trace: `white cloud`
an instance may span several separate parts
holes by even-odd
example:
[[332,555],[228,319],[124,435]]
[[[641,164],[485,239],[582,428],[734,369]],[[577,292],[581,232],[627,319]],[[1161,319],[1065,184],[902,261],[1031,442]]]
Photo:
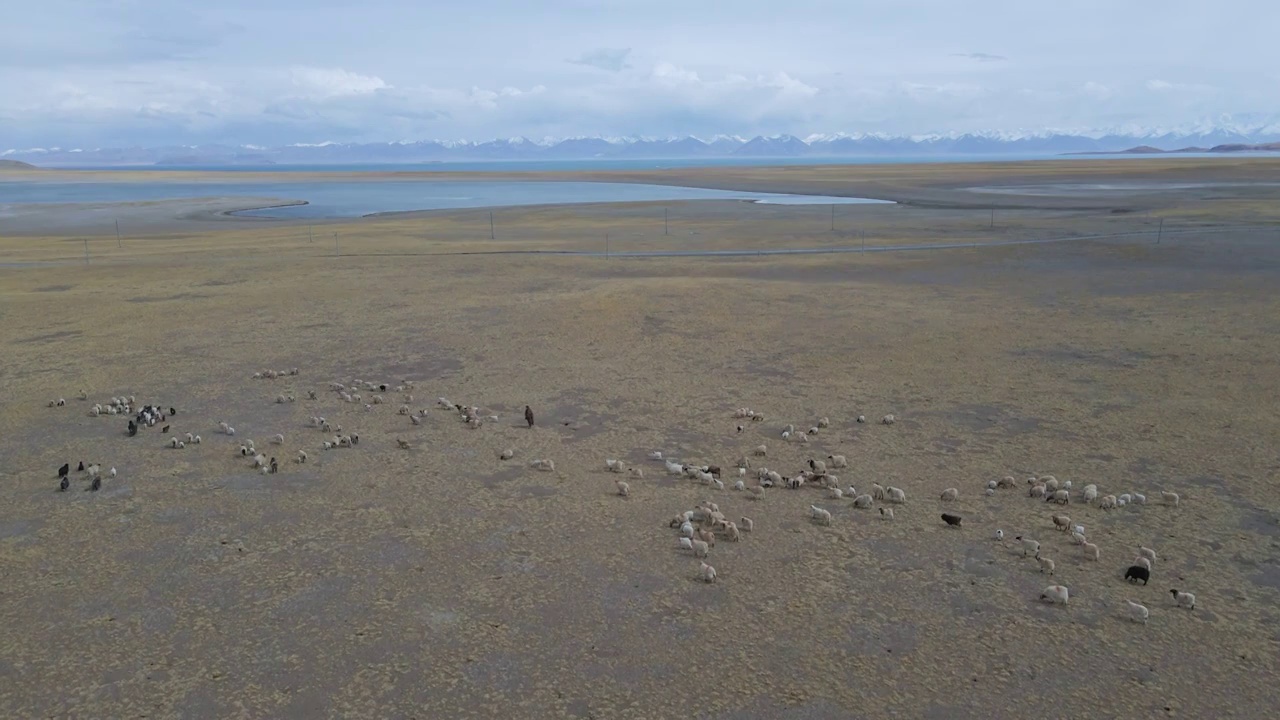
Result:
[[[366,0],[358,15],[340,0],[232,0],[188,6],[164,0],[45,0],[5,7],[6,42],[0,45],[0,143],[6,146],[70,146],[226,142],[264,145],[341,140],[597,135],[888,133],[894,134],[1057,127],[1165,127],[1236,115],[1274,123],[1280,109],[1266,23],[1232,24],[1230,32],[1200,33],[1198,7],[1189,0],[1167,0],[1156,13],[1142,3],[1079,0],[1072,14],[1005,0],[905,0],[898,2],[791,0],[783,7],[765,0],[741,0],[732,6],[671,0],[613,0],[584,7],[582,0],[470,0],[464,4]],[[1258,15],[1271,7],[1262,0],[1224,0],[1231,17]],[[1195,48],[1166,40],[1197,32]],[[956,39],[990,52],[954,52]]]

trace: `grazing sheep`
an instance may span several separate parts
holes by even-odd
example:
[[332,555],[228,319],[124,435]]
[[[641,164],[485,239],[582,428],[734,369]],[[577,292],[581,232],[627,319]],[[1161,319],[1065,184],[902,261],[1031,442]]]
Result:
[[1177,492],[1161,491],[1161,497],[1164,503],[1171,506],[1176,507],[1179,505],[1180,497]]
[[397,438],[397,444],[400,449],[406,449],[404,450],[410,449],[410,443],[402,438]]
[[761,444],[754,449],[754,455],[759,457],[763,457],[767,456],[767,445]]
[[872,495],[875,500],[882,501],[884,500],[886,495],[885,488],[877,483],[873,483],[872,490]]
[[749,486],[748,489],[749,495],[747,496],[754,500],[763,500],[765,496],[764,488],[760,486]]
[[1126,581],[1133,582],[1137,580],[1141,580],[1144,586],[1148,583],[1150,576],[1150,570],[1140,565],[1133,565],[1127,569],[1124,577]]
[[899,488],[890,486],[885,489],[888,502],[899,504],[906,504],[906,496],[904,491]]
[[736,491],[741,491],[745,490],[745,482],[742,480],[737,480],[732,487]]
[[278,404],[282,404],[286,402],[286,398],[285,395],[281,394],[276,397],[276,398],[275,402]]
[[1046,496],[1046,502],[1054,502],[1058,504],[1069,504],[1070,500],[1069,493],[1067,490],[1056,490]]
[[731,542],[740,542],[741,537],[737,524],[727,521],[724,524],[726,536]]
[[634,477],[642,479],[644,476],[644,472],[642,468],[628,468],[628,474]]
[[117,471],[115,467],[111,467],[109,471],[108,476],[111,478],[116,478],[117,476]]
[[648,454],[648,459],[660,461],[663,460],[663,455],[661,451],[653,451]]
[[814,505],[810,505],[811,513],[811,517],[817,521],[820,524],[829,526],[832,522],[832,516],[830,512]]
[[942,513],[941,517],[948,526],[957,527],[962,527],[962,517],[952,513]]
[[1015,487],[1017,481],[1011,476],[1006,476],[997,481],[997,486],[1002,489],[1006,489]]
[[691,542],[692,548],[695,556],[701,558],[707,557],[709,550],[709,544],[705,541],[694,539]]
[[886,414],[882,419],[882,424],[887,425],[892,425],[896,421],[896,417],[892,414]]
[[624,497],[628,497],[629,495],[630,488],[629,484],[618,479],[615,483],[617,490],[617,494]]
[[410,409],[408,405],[401,405],[398,411],[398,415],[410,415]]
[[1176,589],[1171,589],[1170,592],[1178,606],[1187,608],[1193,610],[1195,609],[1196,600],[1194,594],[1187,592],[1182,592]]
[[308,458],[307,452],[300,450],[296,458],[296,463],[302,464],[306,462]]
[[175,436],[170,438],[169,444],[171,448],[177,448],[179,444],[179,439]]
[[549,459],[538,459],[531,462],[531,467],[536,470],[549,472],[554,471],[555,467],[553,460]]
[[1030,555],[1038,554],[1040,549],[1040,543],[1032,539],[1019,535],[1014,539],[1020,541],[1024,549],[1024,557]]
[[81,388],[77,396],[79,400],[83,401],[87,400],[87,392]]
[[[894,519],[894,514],[892,508],[883,508],[883,507],[878,510],[883,520],[890,520],[890,521]],[[862,496],[865,497],[870,497],[868,496]]]
[[1036,558],[1040,566],[1040,572],[1044,573],[1047,571],[1049,575],[1053,575],[1055,570],[1055,564],[1053,560],[1043,556],[1037,555]]
[[817,426],[821,428],[825,428],[829,427],[830,423],[829,418],[824,416],[817,421]]
[[1051,492],[1058,490],[1058,481],[1052,476],[1045,476],[1040,478],[1041,484],[1045,485],[1046,491]]
[[826,463],[823,461],[817,461],[810,459],[808,463],[812,472],[818,475],[822,475],[826,473]]
[[813,426],[807,431],[807,435],[811,435],[810,436],[818,434],[819,428],[815,426]]
[[724,490],[725,487],[723,482],[717,478],[712,477],[711,481],[713,486],[718,490]]
[[856,423],[862,424],[866,423],[866,417],[863,415],[858,415],[856,419]]
[[1100,554],[1098,546],[1092,543],[1085,541],[1082,545],[1085,557],[1094,561],[1098,561],[1100,558]]
[[997,489],[998,485],[996,480],[992,479],[987,482],[986,489],[989,490],[993,490]]
[[843,492],[839,487],[834,487],[829,490],[828,495],[829,499],[838,500],[843,497]]
[[1065,531],[1069,528],[1071,521],[1070,517],[1065,515],[1055,515],[1051,518],[1056,530]]
[[1140,493],[1133,493],[1133,499],[1135,504],[1144,505],[1146,504],[1146,496]]
[[693,547],[691,537],[683,536],[678,539],[678,548],[693,551]]
[[752,531],[754,527],[754,523],[752,519],[748,517],[744,516],[740,518],[739,524],[742,531],[748,532]]
[[847,458],[843,455],[829,455],[828,459],[832,468],[835,469],[847,468]]
[[807,444],[809,441],[809,436],[805,433],[798,433],[796,436],[795,441],[802,444]]
[[994,537],[998,541],[1003,541],[1004,537],[1004,533],[1002,529],[996,529]]
[[1047,492],[1045,486],[1037,483],[1031,486],[1029,490],[1029,496],[1035,498],[1044,498]]
[[682,464],[669,460],[665,461],[665,469],[669,474],[676,475],[684,474],[684,467]]
[[1081,545],[1085,544],[1087,540],[1084,534],[1079,532],[1073,532],[1071,536],[1073,544]]
[[1115,509],[1117,506],[1117,498],[1113,495],[1107,495],[1102,498],[1099,505],[1100,509],[1106,510]]
[[275,434],[270,440],[270,444],[282,445],[285,440],[284,436],[281,434]]
[[1045,588],[1039,596],[1040,600],[1048,600],[1050,603],[1068,605],[1069,597],[1069,591],[1067,587],[1059,585],[1052,585]]
[[714,583],[717,579],[717,573],[715,568],[704,562],[700,564],[700,575],[703,581],[707,583]]
[[1090,484],[1085,487],[1083,491],[1083,498],[1086,504],[1091,503],[1098,497],[1098,491],[1096,485]]
[[1149,609],[1138,603],[1126,599],[1129,610],[1130,619],[1136,622],[1147,623],[1149,616]]
[[689,538],[693,538],[695,530],[691,522],[687,519],[680,524],[679,529],[682,535]]
[[1139,555],[1147,558],[1153,563],[1158,559],[1155,551],[1149,548],[1140,545],[1139,550]]
[[864,509],[870,509],[873,505],[873,497],[868,494],[862,494],[856,496],[853,504],[855,508]]
[[605,464],[607,470],[617,473],[622,473],[625,469],[625,465],[622,460],[612,459],[606,459]]
[[949,488],[941,492],[940,499],[945,502],[950,502],[955,501],[958,497],[958,488]]
[[1139,565],[1145,568],[1149,571],[1151,570],[1151,562],[1148,558],[1139,556],[1133,562],[1134,565]]

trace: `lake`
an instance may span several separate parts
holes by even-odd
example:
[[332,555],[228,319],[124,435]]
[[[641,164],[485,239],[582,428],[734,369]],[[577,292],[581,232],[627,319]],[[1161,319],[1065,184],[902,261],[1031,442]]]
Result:
[[[89,203],[130,202],[221,197],[304,201],[309,204],[246,210],[235,214],[286,219],[350,218],[380,213],[448,209],[557,204],[709,200],[736,200],[775,204],[856,204],[889,202],[874,199],[746,192],[640,184],[583,182],[453,181],[375,181],[365,182],[323,181],[290,183],[268,182],[20,182],[0,181],[0,215],[6,204]],[[246,209],[256,204],[247,200]]]

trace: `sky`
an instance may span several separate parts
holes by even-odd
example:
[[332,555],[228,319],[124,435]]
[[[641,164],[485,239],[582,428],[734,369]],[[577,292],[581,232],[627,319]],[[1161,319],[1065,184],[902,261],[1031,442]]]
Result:
[[1280,46],[1272,35],[1280,14],[1275,0],[1065,0],[733,0],[471,0],[443,3],[426,0],[222,0],[202,3],[153,0],[0,0],[0,147],[114,147],[220,143],[271,146],[295,143],[643,136],[883,133],[898,135],[974,132],[1113,131],[1275,124],[1280,121]]

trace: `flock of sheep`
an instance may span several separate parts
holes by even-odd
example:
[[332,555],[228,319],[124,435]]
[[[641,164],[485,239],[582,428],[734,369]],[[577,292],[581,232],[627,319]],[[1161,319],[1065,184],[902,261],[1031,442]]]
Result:
[[[774,487],[795,491],[817,487],[830,503],[849,499],[853,508],[865,511],[878,507],[882,520],[894,520],[894,508],[906,505],[907,495],[904,489],[872,482],[870,492],[860,492],[851,484],[843,484],[836,471],[849,468],[847,457],[833,453],[824,460],[810,458],[798,472],[781,473],[763,465],[769,456],[768,445],[761,444],[732,464],[733,483],[727,486],[721,466],[687,464],[664,456],[663,451],[650,451],[648,460],[662,463],[665,472],[722,491],[742,492],[749,501],[763,501]],[[716,502],[705,499],[694,508],[680,511],[668,524],[679,532],[678,547],[699,561],[698,577],[708,583],[718,581],[717,570],[706,561],[718,538],[736,542],[756,527],[750,516],[729,521]],[[1073,495],[1073,482],[1044,475],[1026,479],[1029,498],[1065,507],[1074,502],[1106,510],[1145,505],[1148,498],[1137,492],[1100,496],[1097,484],[1088,484]],[[396,413],[417,427],[428,414],[427,409],[412,410],[414,382],[406,380],[394,385],[356,379],[349,383],[331,382],[328,389],[343,401],[369,412],[386,403],[387,393],[396,392],[402,401]],[[325,451],[358,446],[359,433],[344,433],[342,425],[317,415],[309,417],[308,426],[324,434],[317,447]],[[1064,513],[1050,516],[1053,529],[1069,537],[1088,560],[1099,561],[1100,548],[1086,538],[1085,529]],[[455,413],[468,428],[476,429],[499,418],[481,411],[480,407],[456,404],[442,397],[435,402],[438,407]],[[630,497],[633,482],[644,478],[644,470],[619,459],[606,459],[605,470],[629,477],[613,481],[618,495]],[[251,438],[238,443],[237,453],[251,460],[251,468],[265,475],[279,472],[278,458],[259,452]],[[167,421],[178,412],[172,406],[167,414],[157,404],[142,407],[129,422],[128,436],[136,436],[138,429]],[[1125,581],[1147,583],[1157,556],[1152,548],[1139,547],[1137,556],[1124,575]],[[1056,562],[1046,554],[1041,542],[1025,534],[1012,538],[1020,543],[1024,557],[1034,557],[1041,572],[1053,576]],[[135,414],[136,398],[128,396],[93,405],[87,414],[93,417],[129,416]],[[805,430],[788,423],[779,434],[785,443],[804,445],[831,425],[825,416]],[[1071,594],[1065,585],[1046,586],[1038,599],[1066,606]],[[103,486],[101,464],[80,462],[76,471],[85,473],[95,491]],[[202,442],[198,433],[171,434],[165,446],[179,450]],[[808,517],[818,525],[829,526],[834,522],[831,510],[809,502]],[[984,492],[989,496],[1019,485],[1012,476],[986,481]],[[1144,623],[1149,619],[1149,608],[1127,599],[1131,619]],[[1195,609],[1195,596],[1173,588],[1170,592],[1177,606]],[[254,380],[298,376],[297,368],[285,371],[269,370],[253,373]],[[554,472],[555,461],[540,457],[529,462],[530,469]],[[734,417],[762,423],[766,416],[747,408],[739,408]],[[961,515],[944,511],[940,517],[949,527],[964,527]],[[941,503],[953,503],[960,497],[960,489],[951,486],[940,493]],[[1177,493],[1165,491],[1160,494],[1164,505],[1177,508],[1181,499]],[[59,467],[60,492],[68,489],[70,463]],[[234,427],[222,420],[216,430],[229,437],[237,435]],[[279,404],[295,402],[294,395],[281,393],[274,400]],[[526,405],[524,416],[529,428],[535,425],[533,410]],[[509,447],[498,454],[502,461],[512,460],[516,452]],[[301,448],[294,457],[295,463],[306,463],[309,455]],[[892,413],[881,417],[881,425],[893,425],[897,418]],[[283,447],[285,436],[277,433],[268,442]],[[68,403],[62,398],[49,402],[49,407],[64,407]],[[413,447],[403,438],[395,438],[400,450]],[[1002,543],[1005,531],[996,529],[993,537]],[[316,391],[307,392],[308,400],[318,400]],[[106,475],[113,479],[118,474],[113,466]],[[86,402],[89,395],[82,390],[77,397]],[[855,422],[866,423],[866,416],[858,415]],[[168,435],[171,426],[166,424],[160,432]],[[744,426],[737,425],[737,434],[744,433]]]

